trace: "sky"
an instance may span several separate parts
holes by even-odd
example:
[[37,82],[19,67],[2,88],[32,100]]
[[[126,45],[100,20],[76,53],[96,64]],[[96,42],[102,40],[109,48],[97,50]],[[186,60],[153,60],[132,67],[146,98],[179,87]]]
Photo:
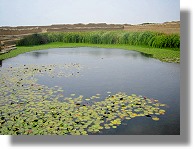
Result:
[[161,23],[169,21],[180,21],[180,0],[0,0],[0,26],[7,26],[40,25],[63,24],[68,24],[85,23],[83,24],[92,23],[106,23],[123,24],[127,23],[130,24],[153,23]]

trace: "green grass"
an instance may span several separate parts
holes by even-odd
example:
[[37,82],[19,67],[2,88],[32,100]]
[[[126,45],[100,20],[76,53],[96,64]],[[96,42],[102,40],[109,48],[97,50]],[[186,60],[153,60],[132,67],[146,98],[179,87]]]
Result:
[[18,55],[23,53],[37,50],[53,48],[68,47],[90,47],[109,48],[116,48],[128,50],[132,50],[140,52],[151,55],[152,57],[160,60],[166,62],[174,62],[179,63],[180,61],[180,51],[176,49],[175,50],[171,49],[159,48],[155,48],[143,46],[134,45],[122,44],[97,44],[79,43],[72,43],[56,42],[52,42],[54,43],[45,44],[34,46],[18,46],[16,50],[13,50],[8,53],[7,53],[0,55],[0,60],[3,60],[9,58],[14,57]]
[[27,46],[45,44],[53,42],[75,43],[79,43],[100,44],[125,44],[137,46],[137,45],[142,46],[152,47],[159,48],[180,48],[180,35],[178,34],[170,34],[170,35],[162,33],[146,31],[147,32],[132,32],[126,31],[120,30],[122,31],[98,31],[78,32],[55,32],[39,34],[35,34],[27,36],[18,42],[18,46]]

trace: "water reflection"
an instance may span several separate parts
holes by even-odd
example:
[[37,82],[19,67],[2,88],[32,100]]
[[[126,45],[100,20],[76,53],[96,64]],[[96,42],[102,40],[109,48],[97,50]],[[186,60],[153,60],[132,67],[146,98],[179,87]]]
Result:
[[48,55],[48,52],[42,51],[37,51],[29,53],[31,55],[36,58],[38,58],[44,55]]
[[0,60],[0,67],[2,67],[2,60]]
[[[96,57],[105,58],[105,57],[109,58],[121,56],[122,57],[136,58],[140,58],[141,56],[144,59],[148,59],[144,56],[151,56],[150,54],[145,55],[141,53],[139,53],[135,51],[124,50],[122,51],[118,51],[118,49],[106,49],[105,51],[105,48],[98,48],[98,51],[97,48],[82,47],[78,47],[76,51],[75,48],[69,48],[63,49],[65,48],[61,48],[55,49],[57,48],[47,50],[47,52],[50,54],[59,55],[63,56],[61,55],[77,56],[81,56],[85,55],[86,56],[90,56],[88,55],[98,58]],[[37,53],[43,54],[46,53],[43,49],[42,51],[36,52]]]
[[141,52],[140,52],[143,56],[148,57],[152,57],[153,55],[152,54],[148,54]]

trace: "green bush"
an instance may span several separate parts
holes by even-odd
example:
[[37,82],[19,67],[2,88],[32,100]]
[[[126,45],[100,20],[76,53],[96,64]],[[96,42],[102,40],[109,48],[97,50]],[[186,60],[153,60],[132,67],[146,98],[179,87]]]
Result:
[[46,36],[39,34],[32,34],[34,35],[30,35],[25,37],[18,42],[17,45],[24,46],[39,45],[48,43],[48,39],[47,36]]

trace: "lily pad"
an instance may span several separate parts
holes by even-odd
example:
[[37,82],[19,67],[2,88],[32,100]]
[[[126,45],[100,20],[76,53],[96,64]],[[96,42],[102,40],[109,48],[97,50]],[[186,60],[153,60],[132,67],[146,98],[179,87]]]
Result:
[[[146,97],[138,96],[136,94],[128,95],[125,93],[121,92],[101,98],[99,93],[94,96],[87,96],[90,97],[83,100],[83,95],[75,97],[76,94],[71,94],[70,97],[65,97],[63,91],[62,87],[57,86],[51,87],[44,85],[38,84],[37,76],[42,76],[47,75],[53,77],[53,76],[66,77],[72,77],[78,74],[72,68],[76,69],[81,67],[75,64],[57,65],[52,64],[50,65],[28,65],[2,69],[0,73],[0,99],[4,99],[0,103],[0,134],[20,135],[63,135],[67,134],[78,135],[86,135],[86,134],[99,132],[103,129],[117,128],[124,120],[128,120],[137,117],[148,117],[155,121],[159,120],[160,115],[163,115],[167,112],[163,109],[166,105],[160,103],[160,100],[151,99]],[[112,92],[106,92],[109,94]],[[153,115],[159,115],[157,117]]]

